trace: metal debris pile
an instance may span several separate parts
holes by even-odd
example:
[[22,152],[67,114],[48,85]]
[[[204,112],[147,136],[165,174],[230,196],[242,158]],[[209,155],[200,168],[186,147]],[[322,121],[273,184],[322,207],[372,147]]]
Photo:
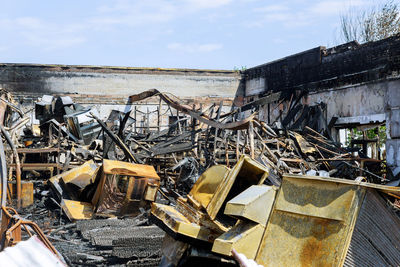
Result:
[[[43,96],[33,108],[21,107],[8,92],[1,92],[0,113],[1,130],[3,138],[0,147],[2,186],[2,207],[15,206],[22,217],[35,221],[43,230],[43,242],[53,242],[55,251],[68,265],[95,264],[126,264],[146,266],[157,265],[163,253],[163,261],[175,264],[180,259],[190,265],[192,259],[205,258],[221,265],[234,263],[230,257],[232,246],[240,252],[247,240],[225,240],[230,236],[245,232],[248,237],[262,239],[277,193],[290,175],[311,176],[329,180],[329,177],[344,178],[352,182],[382,184],[387,182],[382,161],[368,158],[334,142],[329,136],[323,116],[324,104],[310,107],[298,101],[303,95],[291,95],[288,113],[280,115],[279,120],[267,124],[258,117],[258,107],[267,102],[282,101],[281,95],[274,94],[224,113],[223,102],[205,107],[199,104],[184,104],[177,98],[154,89],[129,97],[124,111],[113,110],[106,116],[94,107],[83,106],[74,102],[70,96]],[[236,205],[246,205],[234,197],[243,194],[252,187],[251,196],[259,195],[271,204],[261,218],[254,218]],[[135,104],[150,98],[158,98],[159,103],[168,106],[164,113],[158,108],[156,124],[151,126],[150,112],[142,114],[144,119],[140,123]],[[12,245],[28,235],[13,232],[3,225],[2,233],[8,233],[7,242],[1,244],[2,248]],[[393,208],[399,207],[397,190],[390,191],[386,196]],[[257,243],[257,247],[244,254],[249,258],[256,259],[256,252],[261,245]],[[162,116],[168,114],[170,119],[168,125],[162,125]],[[153,221],[170,235],[164,238],[161,230],[152,225]],[[210,249],[220,255],[210,254]]]

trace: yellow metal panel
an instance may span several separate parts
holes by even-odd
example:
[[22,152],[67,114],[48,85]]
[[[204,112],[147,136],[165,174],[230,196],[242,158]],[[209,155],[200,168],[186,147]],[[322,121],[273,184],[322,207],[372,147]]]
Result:
[[356,186],[334,183],[323,181],[292,178],[286,178],[284,182],[286,184],[281,187],[280,195],[277,201],[275,209],[294,213],[336,220],[345,220],[348,215],[349,209],[354,197],[354,191],[358,189]]
[[267,175],[265,175],[268,171],[266,167],[254,160],[247,156],[242,156],[238,162],[229,173],[225,176],[224,180],[220,183],[217,189],[211,199],[209,204],[206,209],[211,219],[215,219],[219,211],[223,205],[225,203],[252,185],[262,184]]
[[135,164],[127,162],[108,160],[103,160],[103,165],[99,172],[97,180],[97,187],[91,202],[96,207],[95,212],[102,215],[136,215],[139,211],[139,207],[147,204],[143,201],[145,200],[151,201],[155,198],[160,179],[153,166],[147,165]]
[[394,194],[398,196],[400,196],[400,187],[392,186],[381,185],[372,183],[364,182],[359,182],[352,180],[348,180],[344,179],[327,177],[313,176],[307,176],[291,174],[285,174],[286,177],[291,178],[298,178],[312,180],[318,181],[316,180],[324,181],[337,182],[343,184],[353,185],[357,185],[369,188],[373,188],[385,193],[389,193]]
[[115,174],[122,175],[135,176],[140,177],[155,178],[159,181],[159,177],[153,166],[149,165],[137,164],[126,162],[111,160],[105,160],[107,159],[103,160],[103,172],[107,174]]
[[32,182],[22,181],[21,184],[21,197],[21,204],[23,208],[32,205],[34,201],[33,192],[33,184]]
[[94,160],[91,160],[86,162],[82,165],[67,172],[60,174],[60,178],[65,182],[63,183],[72,183],[82,188],[93,182],[94,182],[95,176],[98,170],[99,166],[92,161]]
[[312,153],[316,152],[316,149],[312,146],[310,146],[308,142],[299,134],[294,132],[291,133],[295,136],[296,140],[298,143],[302,152],[306,154],[307,153]]
[[65,213],[70,220],[72,221],[76,220],[91,219],[93,215],[93,206],[89,203],[77,201],[63,199],[61,203],[62,208]]
[[200,204],[203,208],[207,208],[210,201],[217,188],[229,170],[226,166],[221,165],[217,165],[211,167],[204,172],[199,178],[194,185],[189,193],[189,197],[190,196]]
[[54,185],[58,185],[60,179],[61,179],[66,183],[72,183],[82,188],[93,182],[94,182],[95,176],[97,172],[99,167],[95,164],[93,160],[89,160],[80,166],[72,169],[68,171],[64,172],[49,179],[50,183]]
[[232,249],[234,249],[238,252],[243,254],[249,259],[254,259],[256,255],[257,250],[260,244],[264,231],[265,227],[259,224],[252,222],[247,222],[241,221],[233,227],[227,232],[218,237],[214,242],[212,249],[213,252],[221,254],[228,256],[231,256]]
[[155,201],[158,188],[158,185],[152,184],[153,183],[148,183],[146,189],[145,193],[144,194],[144,199],[148,201]]
[[261,185],[253,185],[228,202],[225,208],[224,214],[238,217],[247,219],[261,224],[265,226],[269,217],[275,198],[276,188],[271,186]]
[[342,254],[343,246],[343,238],[346,233],[346,228],[343,222],[283,212],[277,211],[273,214],[267,228],[266,235],[260,247],[260,251],[256,259],[257,263],[267,266],[338,266],[340,258],[338,256]]
[[[21,181],[21,206],[24,208],[29,206],[33,204],[34,200],[33,187],[33,183],[31,182],[25,181]],[[11,181],[13,182],[8,182],[8,189],[12,198],[16,198],[16,185],[15,181]],[[1,192],[1,187],[0,189],[0,194]]]
[[256,262],[264,266],[341,266],[346,252],[360,204],[364,195],[365,189],[355,184],[349,184],[337,179],[333,181],[303,176],[284,176],[280,190],[256,257]]
[[214,241],[221,233],[221,232],[216,233],[206,227],[190,222],[186,217],[179,212],[173,207],[157,203],[152,203],[151,213],[159,223],[168,228],[175,233],[179,234],[196,239],[205,241],[210,242]]

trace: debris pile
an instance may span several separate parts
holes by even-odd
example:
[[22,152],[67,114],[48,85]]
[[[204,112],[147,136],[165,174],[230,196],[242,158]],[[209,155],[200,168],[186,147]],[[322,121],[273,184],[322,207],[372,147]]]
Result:
[[[266,167],[244,155],[232,169],[219,165],[211,167],[202,174],[186,198],[180,197],[175,207],[156,203],[152,204],[152,220],[171,237],[163,247],[164,262],[175,266],[193,258],[198,260],[205,255],[209,264],[218,265],[229,258],[234,250],[263,266],[340,266],[344,262],[349,266],[369,266],[375,264],[383,266],[396,266],[400,264],[400,219],[389,210],[379,193],[400,197],[400,188],[356,181],[324,177],[284,174],[280,188],[263,184],[269,175]],[[194,251],[203,247],[203,256],[199,256]],[[387,246],[381,246],[383,236]],[[183,266],[191,266],[192,262]]]
[[[34,114],[25,107],[20,107],[10,94],[2,92],[0,106],[0,126],[4,142],[0,142],[2,186],[2,204],[4,212],[6,204],[17,208],[21,216],[37,222],[54,245],[54,253],[60,252],[69,265],[90,264],[106,264],[157,265],[160,260],[177,265],[179,258],[188,265],[200,259],[221,265],[235,263],[230,257],[232,248],[258,262],[256,252],[264,249],[262,240],[270,240],[262,234],[268,230],[268,223],[276,213],[284,211],[344,222],[356,213],[349,208],[347,215],[330,214],[327,210],[337,210],[336,206],[317,211],[286,210],[288,203],[277,206],[282,194],[288,194],[284,188],[297,189],[287,186],[293,175],[304,177],[312,176],[314,180],[299,178],[304,185],[318,181],[332,182],[330,177],[342,178],[353,186],[363,184],[362,194],[368,187],[382,191],[393,208],[398,208],[399,190],[383,186],[387,181],[382,160],[367,158],[362,152],[354,154],[354,149],[344,148],[329,137],[328,125],[323,118],[325,104],[310,107],[301,103],[302,94],[289,95],[290,103],[286,114],[281,113],[277,120],[267,124],[259,116],[259,106],[272,101],[283,102],[282,95],[273,94],[225,113],[223,103],[203,107],[200,103],[184,104],[175,97],[154,89],[129,97],[124,111],[114,110],[105,116],[94,107],[83,106],[74,102],[70,96],[44,96],[35,103]],[[167,106],[165,113],[157,108],[156,126],[151,125],[149,111],[143,115],[145,123],[139,123],[135,103],[150,98],[158,98],[159,103]],[[161,125],[162,116],[168,114],[169,125]],[[297,194],[292,203],[303,201],[301,193]],[[164,238],[164,232],[151,223],[154,223],[169,234]],[[339,193],[333,193],[332,201],[336,201]],[[3,242],[2,248],[14,244]],[[321,199],[330,197],[320,194]],[[310,204],[305,199],[303,205]],[[248,240],[254,241],[251,247]]]

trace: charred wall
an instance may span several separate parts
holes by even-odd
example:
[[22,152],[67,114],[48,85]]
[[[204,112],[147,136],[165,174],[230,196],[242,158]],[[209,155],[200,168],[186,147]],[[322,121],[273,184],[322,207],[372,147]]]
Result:
[[396,76],[400,68],[400,36],[395,36],[390,38],[375,42],[366,43],[361,45],[355,42],[348,43],[328,49],[324,47],[319,47],[297,54],[269,63],[248,69],[243,73],[246,85],[242,96],[247,97],[272,92],[283,91],[300,90],[317,91],[375,81],[385,79],[394,75]]
[[[400,174],[400,74],[400,35],[382,40],[363,44],[352,42],[331,48],[319,47],[312,49],[272,62],[249,69],[243,72],[243,87],[239,89],[236,95],[235,103],[239,106],[253,101],[275,92],[281,92],[283,97],[288,96],[295,92],[307,91],[307,96],[302,99],[303,104],[316,105],[322,102],[327,104],[326,120],[328,124],[334,116],[341,123],[340,127],[357,124],[378,124],[386,122],[387,130],[387,140],[386,144],[387,156],[387,164],[395,176]],[[283,102],[278,101],[260,107],[260,118],[266,121],[274,121],[286,110],[290,103],[290,96]],[[337,133],[336,128],[332,126],[331,133],[335,137]]]
[[113,67],[90,66],[49,65],[30,64],[0,64],[0,86],[18,96],[19,95],[25,98],[40,96],[44,94],[67,94],[86,95],[95,101],[97,96],[106,95],[113,99],[123,96],[127,96],[138,93],[153,88],[173,94],[179,97],[207,97],[212,96],[233,98],[234,95],[239,85],[240,74],[236,72],[227,70],[169,69],[149,68]]

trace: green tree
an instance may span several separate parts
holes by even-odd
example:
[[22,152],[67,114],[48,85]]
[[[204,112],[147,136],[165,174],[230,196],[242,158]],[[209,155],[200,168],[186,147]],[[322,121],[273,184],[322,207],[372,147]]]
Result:
[[369,8],[361,9],[349,8],[346,13],[340,16],[340,37],[344,42],[357,41],[361,43],[380,40],[400,33],[400,8],[398,3],[393,0],[390,0],[385,3],[376,5]]

